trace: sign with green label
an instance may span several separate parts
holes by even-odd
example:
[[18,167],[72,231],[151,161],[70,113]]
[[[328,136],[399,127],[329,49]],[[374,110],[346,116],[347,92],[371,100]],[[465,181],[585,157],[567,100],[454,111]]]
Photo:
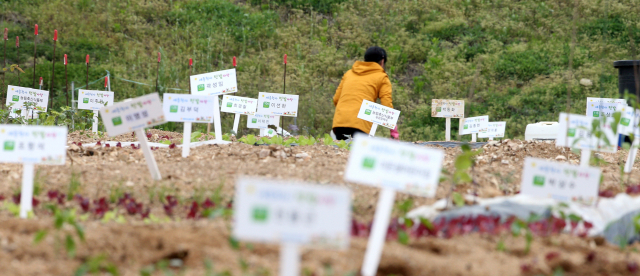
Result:
[[83,103],[89,103],[89,98],[83,98]]
[[625,126],[629,126],[630,120],[629,118],[621,118],[621,119],[620,123]]
[[373,169],[373,168],[375,165],[375,159],[370,157],[366,157],[363,162],[363,168],[369,169]]
[[171,105],[170,108],[170,113],[177,113],[178,109],[178,105]]
[[366,109],[365,112],[366,115],[371,115],[371,110],[370,109]]
[[228,102],[227,105],[227,107],[232,107],[233,105],[233,103],[232,102]]
[[15,142],[13,141],[9,141],[9,140],[4,142],[4,150],[7,151],[12,151],[14,150]]
[[263,108],[269,108],[270,107],[270,103],[268,102],[264,102],[263,104]]
[[13,95],[12,97],[12,101],[19,101],[19,96],[17,95]]
[[112,118],[112,122],[114,126],[117,126],[122,124],[122,121],[120,116]]
[[593,117],[599,117],[599,111],[593,111]]
[[254,207],[253,210],[253,221],[258,222],[265,222],[268,218],[268,209],[264,207],[260,206],[261,207]]
[[198,88],[198,91],[204,91],[205,89],[205,85],[203,84],[199,84],[197,88]]
[[576,132],[576,128],[569,128],[567,133],[569,137],[575,137]]

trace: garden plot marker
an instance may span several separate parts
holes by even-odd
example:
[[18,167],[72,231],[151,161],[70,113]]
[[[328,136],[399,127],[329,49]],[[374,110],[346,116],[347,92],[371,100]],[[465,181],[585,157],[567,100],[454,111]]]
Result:
[[495,138],[500,138],[504,137],[504,135],[506,128],[506,122],[502,121],[504,122],[489,122],[488,124],[488,128],[483,131],[479,132],[478,135],[479,138],[487,138],[491,141]]
[[451,118],[460,118],[460,124],[462,124],[464,116],[464,100],[448,100],[432,99],[431,112],[431,117],[442,117],[446,118],[445,131],[445,141],[451,141]]
[[213,96],[209,96],[185,94],[180,94],[164,93],[163,95],[162,108],[165,115],[166,121],[173,122],[184,122],[182,153],[182,157],[185,158],[189,156],[191,139],[192,123],[208,123],[213,121],[214,103],[217,99]]
[[236,189],[233,207],[233,213],[235,224],[232,235],[239,240],[280,244],[280,262],[278,276],[300,276],[300,246],[308,246],[314,248],[337,250],[346,250],[349,246],[351,218],[351,192],[343,187],[311,185],[297,182],[269,180],[259,178],[239,177],[236,183]]
[[[214,102],[213,118],[215,137],[216,138],[209,143],[224,144],[229,143],[221,139],[222,135],[220,113],[220,100],[219,96],[224,94],[235,93],[239,90],[237,88],[236,69],[229,69],[220,71],[190,76],[190,83],[191,85],[190,90],[192,95],[209,96],[216,96]],[[211,131],[209,128],[207,132]]]
[[420,196],[435,197],[445,152],[439,149],[426,148],[408,143],[373,137],[362,134],[356,134],[353,141],[347,166],[344,177],[345,181],[358,183],[382,188],[376,209],[371,233],[368,242],[361,271],[363,276],[375,276],[378,268],[393,206],[396,190],[402,191]]
[[363,100],[357,118],[373,123],[373,124],[369,133],[369,136],[375,136],[376,131],[378,124],[391,129],[395,129],[400,113],[400,111],[367,100]]
[[65,76],[65,90],[66,102],[67,106],[70,106],[69,99],[68,79],[67,70],[67,62],[68,64],[67,58],[67,54],[64,54],[64,58]]
[[247,128],[252,129],[260,129],[260,136],[265,136],[272,137],[277,135],[278,129],[275,132],[267,126],[271,125],[278,126],[280,121],[280,116],[259,114],[255,113],[257,114],[247,116]]
[[[50,88],[50,94],[53,94],[55,77],[55,54],[56,46],[58,38],[58,31],[56,30],[54,30],[54,35],[53,42],[54,40],[53,48],[52,67],[52,76]],[[49,106],[51,109],[53,100],[49,101]],[[51,95],[52,97],[54,96],[52,95]]]
[[620,104],[617,109],[622,112],[618,128],[619,134],[629,136],[634,135],[634,139],[632,142],[628,156],[625,164],[624,171],[626,173],[630,173],[633,167],[637,153],[640,142],[640,127],[637,126],[640,121],[640,110],[637,110],[625,104]]
[[53,165],[64,165],[66,156],[67,131],[67,127],[36,126],[10,125],[0,125],[0,163],[23,163],[23,168],[20,204],[20,210],[19,214],[21,218],[27,218],[28,212],[32,210],[32,205],[34,181],[34,164]]
[[[109,91],[89,90],[83,89],[79,89],[78,96],[78,103],[77,105],[78,109],[87,110],[93,110],[92,131],[93,133],[97,133],[98,129],[98,113],[100,109],[106,106],[112,106],[114,103],[114,92]],[[107,87],[106,82],[105,83],[105,87]]]
[[[33,69],[33,86],[35,89],[36,81],[36,72],[37,46],[38,28],[38,24],[35,24],[34,37],[34,50]],[[40,89],[42,89],[41,86]]]
[[[259,92],[258,99],[258,106],[256,114],[282,116],[297,117],[299,97],[299,95],[285,95],[277,93]],[[265,129],[262,131],[261,129],[261,136],[265,135],[269,131]],[[283,128],[277,127],[281,132],[282,134],[287,133]],[[279,121],[276,126],[280,125]]]
[[488,114],[483,116],[464,118],[462,118],[460,123],[459,130],[460,135],[472,134],[472,142],[476,142],[476,134],[482,132],[486,132],[488,128],[489,118]]
[[[580,162],[580,166],[584,167],[588,167],[592,151],[598,151],[612,153],[617,152],[617,145],[603,145],[597,137],[591,133],[592,124],[594,120],[600,120],[600,118],[589,117],[584,115],[573,114],[569,114],[562,112],[559,117],[559,127],[558,136],[556,139],[556,146],[574,148],[582,150]],[[606,117],[603,122],[602,131],[609,141],[616,141],[618,133],[613,133],[611,126],[615,119],[611,117]]]
[[47,110],[49,98],[49,91],[31,88],[8,85],[7,90],[7,95],[5,103],[7,107],[12,105],[12,111],[10,115],[12,118],[17,117],[14,110],[22,110],[20,116],[28,119],[29,113],[25,104],[28,103],[34,104],[33,109],[37,110],[40,112],[46,112]]
[[227,95],[223,96],[221,111],[228,113],[234,113],[235,115],[233,128],[233,132],[236,133],[238,132],[239,119],[241,115],[255,115],[256,113],[258,101],[257,99],[242,97]]
[[162,178],[156,162],[147,142],[147,138],[144,132],[144,128],[152,127],[166,122],[161,103],[158,93],[152,93],[139,97],[135,98],[109,106],[101,107],[100,113],[104,125],[109,136],[112,137],[122,134],[134,131],[139,141],[140,147],[143,151],[147,165],[153,179],[158,181]]

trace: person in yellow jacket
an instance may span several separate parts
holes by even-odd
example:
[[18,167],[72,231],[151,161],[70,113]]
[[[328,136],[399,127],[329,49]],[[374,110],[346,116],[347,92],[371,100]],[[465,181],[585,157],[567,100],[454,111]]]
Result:
[[[384,69],[387,58],[386,51],[380,47],[374,46],[366,50],[364,57],[365,61],[356,61],[353,65],[351,69],[344,74],[333,99],[334,104],[336,107],[333,120],[333,131],[337,140],[345,140],[357,133],[362,133],[369,134],[373,123],[357,118],[357,115],[364,99],[375,103],[378,98],[381,104],[393,109],[392,100],[392,86],[388,76]],[[392,129],[390,134],[392,138],[397,139],[399,135],[397,129]]]

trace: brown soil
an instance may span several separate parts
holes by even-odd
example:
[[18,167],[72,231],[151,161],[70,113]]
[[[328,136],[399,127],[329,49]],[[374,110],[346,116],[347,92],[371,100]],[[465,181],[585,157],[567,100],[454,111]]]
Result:
[[[232,199],[235,176],[250,175],[279,179],[296,179],[324,185],[345,185],[353,191],[354,218],[360,221],[370,221],[375,210],[378,189],[344,182],[343,175],[349,151],[322,145],[286,148],[275,146],[253,146],[234,142],[230,145],[209,145],[192,149],[190,158],[181,158],[181,149],[163,148],[153,151],[163,178],[160,182],[151,180],[141,151],[129,148],[79,148],[72,146],[65,166],[37,166],[36,183],[42,191],[36,198],[46,203],[46,192],[52,189],[67,193],[72,177],[81,183],[78,193],[92,199],[109,196],[117,192],[128,192],[151,209],[151,214],[164,219],[166,215],[158,198],[165,194],[176,195],[182,204],[174,220],[146,224],[137,216],[127,216],[125,211],[117,209],[127,219],[125,223],[110,222],[104,223],[90,215],[83,223],[88,242],[78,245],[78,256],[74,258],[65,257],[60,241],[56,241],[53,229],[42,243],[34,245],[33,241],[36,231],[54,227],[51,216],[42,204],[35,209],[37,219],[21,220],[4,211],[0,211],[0,263],[4,275],[70,275],[87,257],[104,254],[126,275],[140,275],[139,270],[166,258],[184,258],[184,275],[205,275],[204,261],[210,260],[217,272],[228,270],[234,275],[243,275],[239,261],[247,262],[250,275],[277,275],[278,246],[242,244],[240,250],[234,250],[229,241],[229,221],[222,218],[193,220],[185,220],[186,207],[191,200],[215,195],[217,188],[225,203]],[[380,275],[490,275],[551,274],[556,267],[563,266],[566,275],[628,275],[627,262],[640,262],[636,254],[630,255],[611,245],[597,245],[592,240],[563,235],[535,239],[530,254],[524,254],[524,238],[503,237],[507,252],[496,251],[500,237],[474,234],[450,239],[422,238],[407,245],[391,242],[386,244],[380,268]],[[525,156],[553,159],[568,152],[551,144],[504,140],[498,144],[485,146],[471,174],[477,182],[477,189],[471,184],[456,187],[457,191],[489,197],[513,194],[519,190],[520,172]],[[367,239],[353,238],[348,252],[313,250],[303,251],[303,267],[311,272],[304,275],[342,275],[359,270]],[[603,187],[616,193],[623,190],[620,179],[620,162],[626,159],[627,151],[614,154],[602,154],[604,179]],[[0,194],[8,198],[20,190],[21,166],[14,164],[0,164]],[[413,198],[414,207],[447,197],[451,189],[447,181],[439,186],[436,200],[398,194],[397,201]],[[461,149],[446,149],[445,168],[452,172],[454,159]],[[72,133],[68,142],[94,142],[103,139]],[[159,137],[166,136],[180,140],[180,134],[151,130]],[[636,164],[630,183],[637,184],[640,177]],[[136,141],[130,134],[107,140]],[[553,251],[561,255],[547,262],[545,255]],[[579,156],[569,152],[569,162],[578,163]],[[586,258],[592,250],[596,256],[594,262],[587,262]],[[77,202],[66,202],[65,206],[77,208]],[[267,270],[271,274],[259,274]]]

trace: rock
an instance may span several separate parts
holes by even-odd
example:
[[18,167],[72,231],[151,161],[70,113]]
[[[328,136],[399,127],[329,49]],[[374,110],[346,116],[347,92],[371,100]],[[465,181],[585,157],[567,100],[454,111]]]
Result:
[[77,152],[81,151],[80,147],[75,144],[71,144],[68,149],[71,151],[76,152]]
[[559,155],[554,159],[557,161],[565,161],[567,160],[565,156],[561,155]]
[[125,184],[125,185],[130,187],[135,185],[134,184],[132,181],[127,181]]
[[488,145],[492,145],[496,146],[500,144],[500,142],[495,140],[491,141],[490,141],[486,144]]
[[593,85],[592,81],[589,79],[584,78],[580,80],[580,84],[583,86],[589,87]]
[[271,152],[269,149],[262,149],[259,153],[259,158],[261,159],[265,158],[269,156]]
[[269,149],[273,151],[277,150],[278,148],[278,146],[274,144],[270,144],[272,145],[269,145]]
[[504,160],[504,159],[500,162],[503,164],[509,164],[509,161],[508,160]]
[[303,152],[303,153],[296,154],[295,157],[297,159],[302,160],[306,160],[304,161],[311,159],[311,156],[308,154]]

